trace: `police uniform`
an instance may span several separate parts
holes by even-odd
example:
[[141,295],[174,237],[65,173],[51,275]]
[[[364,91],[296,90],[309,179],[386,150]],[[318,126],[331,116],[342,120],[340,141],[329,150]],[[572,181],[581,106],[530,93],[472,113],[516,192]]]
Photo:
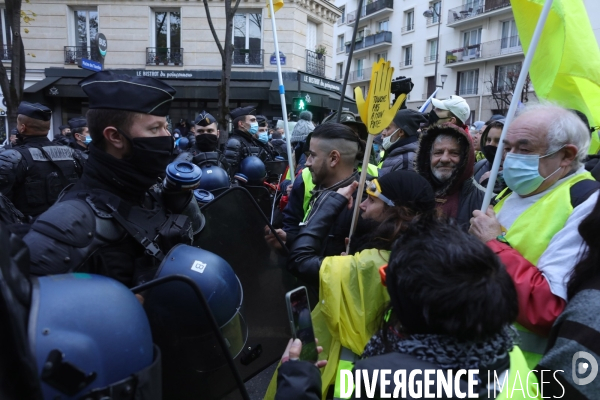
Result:
[[[26,133],[21,135],[21,145],[0,153],[0,192],[9,198],[18,209],[26,216],[35,217],[47,210],[57,199],[60,193],[67,185],[77,182],[82,173],[84,158],[81,153],[65,146],[50,142],[46,135],[38,136],[30,135]],[[35,120],[50,121],[51,115],[51,110],[43,105],[35,103],[22,102],[19,106],[17,113]]]
[[67,135],[63,135],[62,132],[65,128],[66,129],[71,127],[67,124],[63,125],[62,125],[58,128],[60,132],[57,134],[55,134],[52,142],[55,143],[67,146],[70,146],[72,137]]
[[[109,276],[128,286],[132,286],[153,278],[160,261],[171,248],[180,243],[191,244],[195,230],[194,222],[202,218],[191,191],[170,191],[156,184],[172,158],[173,140],[172,136],[131,137],[124,127],[116,127],[117,131],[130,145],[128,154],[118,159],[92,143],[85,170],[80,181],[64,193],[56,204],[38,218],[24,239],[32,251],[30,272],[34,275],[45,275],[72,272],[87,272]],[[175,94],[174,88],[159,80],[147,77],[134,77],[101,71],[83,80],[80,85],[89,98],[89,109],[120,110],[166,117]],[[94,139],[101,140],[101,132],[90,132]]]
[[[69,143],[70,147],[81,151],[87,155],[88,151],[88,148],[83,146],[79,145],[74,135],[81,132],[82,129],[87,127],[87,121],[85,117],[81,116],[73,118],[68,121],[69,128],[71,129],[72,139]],[[77,129],[80,132],[76,132]]]
[[[257,156],[264,162],[274,160],[274,154],[272,154],[268,147],[263,144],[256,139],[249,133],[238,129],[235,126],[226,144],[225,151],[225,156],[230,166],[229,173],[232,177],[239,172],[239,167],[242,160],[249,156]],[[232,119],[247,115],[251,115],[255,110],[252,106],[236,108],[229,113]]]
[[[219,167],[228,172],[229,170],[229,164],[225,156],[218,148],[218,138],[216,135],[208,134],[195,135],[193,146],[185,151],[189,154],[178,157],[180,159],[185,158],[202,168],[202,167],[210,165]],[[197,117],[194,122],[194,125],[205,127],[217,122],[213,116],[205,111],[202,111]]]

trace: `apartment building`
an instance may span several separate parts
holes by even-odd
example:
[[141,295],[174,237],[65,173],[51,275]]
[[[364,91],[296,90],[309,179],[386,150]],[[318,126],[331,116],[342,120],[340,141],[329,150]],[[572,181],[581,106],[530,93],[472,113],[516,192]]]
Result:
[[[209,26],[203,1],[105,0],[39,0],[29,3],[23,2],[23,10],[34,17],[30,23],[21,25],[27,65],[25,99],[44,103],[54,110],[53,127],[87,111],[87,98],[77,83],[92,72],[77,66],[82,59],[95,58],[96,34],[103,33],[109,42],[103,68],[131,75],[154,76],[176,87],[177,91],[171,114],[171,119],[192,118],[201,110],[217,112],[218,90],[222,74],[221,57]],[[283,76],[290,96],[285,100],[290,106],[299,86],[303,95],[309,94],[310,106],[318,113],[326,114],[339,99],[340,85],[333,80],[333,68],[331,63],[333,26],[341,14],[337,7],[325,0],[289,0],[276,14],[278,37]],[[281,116],[272,27],[264,2],[242,1],[233,20],[233,64],[230,89],[230,108],[247,105],[257,105],[258,112],[268,116]],[[1,55],[5,66],[10,67],[11,42],[10,27],[6,27],[5,9],[0,5],[0,39],[3,45]],[[223,1],[209,1],[212,20],[221,41],[225,36],[226,23]]]
[[[356,16],[360,12],[359,27],[355,41],[355,48],[348,79],[349,87],[346,93],[351,96],[354,88],[359,87],[365,92],[368,88],[372,64],[380,58],[391,61],[396,76],[407,76],[412,78],[414,87],[407,100],[407,107],[419,108],[438,86],[437,98],[444,98],[456,94],[465,98],[472,109],[470,121],[485,120],[495,113],[505,112],[524,59],[524,55],[514,19],[510,0],[364,0],[362,10],[358,10],[358,0],[336,0],[335,4],[343,12],[334,29],[335,53],[334,57],[336,80],[341,82],[344,74]],[[600,11],[600,2],[593,0],[585,0],[589,15],[598,15]],[[528,85],[529,90],[521,95],[523,102],[537,100],[532,85]],[[596,37],[600,39],[600,22],[591,20]]]

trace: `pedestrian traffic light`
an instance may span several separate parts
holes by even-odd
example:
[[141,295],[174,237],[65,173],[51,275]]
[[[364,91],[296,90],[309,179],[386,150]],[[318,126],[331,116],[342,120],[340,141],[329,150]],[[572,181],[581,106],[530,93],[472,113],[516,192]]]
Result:
[[293,98],[292,110],[295,111],[302,111],[306,110],[306,103],[304,98],[300,97],[296,98]]

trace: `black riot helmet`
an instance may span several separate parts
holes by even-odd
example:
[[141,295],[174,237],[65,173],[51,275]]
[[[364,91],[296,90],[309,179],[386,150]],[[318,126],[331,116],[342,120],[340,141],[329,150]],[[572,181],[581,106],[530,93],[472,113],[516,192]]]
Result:
[[220,189],[224,189],[229,188],[230,183],[228,174],[224,169],[217,166],[208,165],[204,165],[202,168],[202,178],[200,182],[199,189],[203,189],[211,192],[216,191]]

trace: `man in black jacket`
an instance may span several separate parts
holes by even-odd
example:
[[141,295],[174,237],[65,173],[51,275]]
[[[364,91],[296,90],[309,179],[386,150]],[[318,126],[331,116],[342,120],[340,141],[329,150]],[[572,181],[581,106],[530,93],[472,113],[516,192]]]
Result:
[[224,153],[230,168],[229,169],[230,178],[239,172],[239,167],[242,160],[249,156],[258,156],[263,162],[272,160],[273,156],[267,146],[261,143],[255,136],[259,130],[259,125],[256,117],[252,114],[256,109],[251,106],[246,107],[241,107],[233,110],[229,113],[233,120],[233,130],[230,134],[225,149]]
[[63,194],[57,203],[38,218],[24,239],[32,252],[30,272],[34,275],[47,275],[71,272],[84,272],[105,275],[117,280],[128,286],[133,286],[152,278],[165,254],[178,243],[191,244],[194,232],[193,221],[201,218],[197,203],[192,200],[192,192],[170,191],[168,185],[157,185],[172,157],[174,142],[167,128],[166,118],[176,90],[158,79],[115,74],[108,71],[101,71],[83,80],[80,85],[89,98],[88,125],[93,140],[83,176],[79,182]]
[[47,136],[50,128],[51,110],[43,105],[36,103],[21,102],[18,108],[17,126],[22,144],[0,153],[0,192],[10,199],[13,203],[26,217],[36,217],[48,209],[57,199],[59,194],[67,185],[77,182],[82,173],[84,158],[81,152],[50,141]]

